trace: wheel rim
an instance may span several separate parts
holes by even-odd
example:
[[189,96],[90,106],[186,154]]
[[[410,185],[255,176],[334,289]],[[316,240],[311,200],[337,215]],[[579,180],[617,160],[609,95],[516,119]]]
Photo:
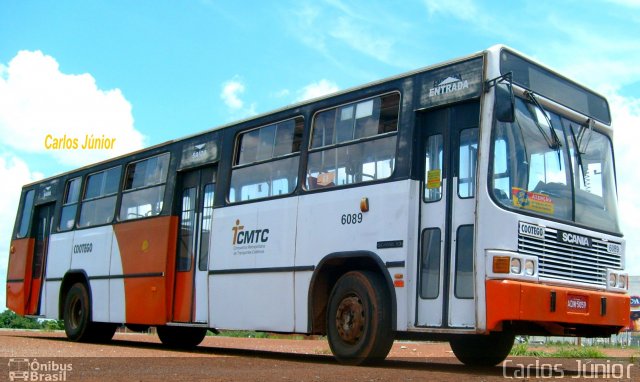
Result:
[[76,329],[80,326],[84,316],[84,311],[82,301],[78,296],[73,296],[72,300],[70,304],[69,313],[69,321],[71,328]]
[[336,325],[337,331],[342,341],[349,344],[355,344],[363,335],[366,323],[364,311],[364,307],[361,300],[356,296],[350,296],[344,298],[339,305],[336,312]]

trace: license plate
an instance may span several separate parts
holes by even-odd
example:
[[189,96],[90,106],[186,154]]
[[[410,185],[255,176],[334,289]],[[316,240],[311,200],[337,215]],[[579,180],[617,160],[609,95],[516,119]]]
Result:
[[588,313],[588,296],[568,294],[567,299],[567,311],[569,312],[584,313]]

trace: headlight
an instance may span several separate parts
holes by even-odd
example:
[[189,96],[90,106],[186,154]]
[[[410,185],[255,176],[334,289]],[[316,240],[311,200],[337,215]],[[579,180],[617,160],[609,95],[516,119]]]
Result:
[[521,272],[521,263],[520,259],[516,258],[512,258],[511,261],[510,269],[511,273],[516,274],[520,274]]
[[627,285],[627,279],[626,275],[622,274],[620,275],[619,275],[617,283],[617,288],[624,289],[626,289]]
[[488,259],[485,263],[487,277],[493,279],[506,279],[530,281],[538,281],[538,259],[534,256],[503,250],[487,250]]
[[609,278],[609,286],[612,287],[616,287],[617,283],[617,275],[614,273],[610,273]]
[[534,275],[535,271],[535,265],[533,261],[531,260],[526,260],[525,263],[524,267],[525,271],[525,275],[532,276]]

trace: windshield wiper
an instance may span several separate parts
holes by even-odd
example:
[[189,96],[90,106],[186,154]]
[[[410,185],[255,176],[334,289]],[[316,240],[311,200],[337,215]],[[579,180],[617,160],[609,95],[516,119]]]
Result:
[[550,132],[550,136],[544,131],[543,127],[537,119],[538,118],[534,118],[536,125],[550,148],[557,151],[560,156],[559,150],[562,145],[560,140],[556,133],[551,121],[544,109],[538,101],[533,92],[529,91],[525,91],[524,93],[527,98],[540,110],[546,121],[549,127]]
[[[580,125],[580,130],[575,138],[577,145],[577,150],[582,154],[586,153],[588,147],[590,142],[593,130],[594,122],[592,119],[588,119],[585,123]],[[584,142],[586,131],[590,132],[586,138],[586,142]]]
[[[573,128],[573,124],[570,124],[569,129],[570,130],[573,142],[576,149],[578,166],[582,175],[583,181],[583,182],[586,186],[587,182],[585,171],[583,165],[582,154],[584,154],[580,151],[578,138],[576,136]],[[580,134],[582,131],[578,133]]]

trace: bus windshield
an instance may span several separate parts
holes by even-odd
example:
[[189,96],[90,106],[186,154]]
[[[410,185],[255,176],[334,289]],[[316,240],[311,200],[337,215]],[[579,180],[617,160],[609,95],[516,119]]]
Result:
[[[496,122],[493,133],[492,166],[490,185],[495,200],[507,208],[576,223],[588,227],[609,232],[620,233],[617,209],[617,202],[612,145],[608,137],[584,125],[540,108],[538,104],[516,98],[516,117],[513,123]],[[554,132],[558,139],[558,144],[549,145],[549,138]]]

